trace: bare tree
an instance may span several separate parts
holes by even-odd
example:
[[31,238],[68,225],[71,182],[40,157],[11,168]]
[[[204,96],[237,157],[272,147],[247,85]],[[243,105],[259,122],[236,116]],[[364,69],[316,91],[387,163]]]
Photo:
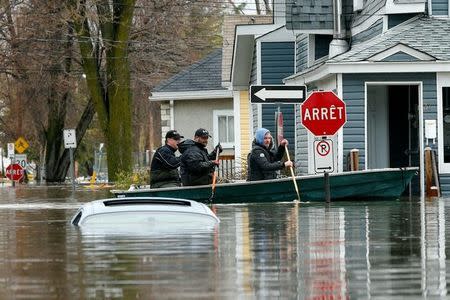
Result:
[[5,124],[4,131],[5,135],[4,140],[13,141],[18,137],[24,135],[33,147],[29,153],[31,158],[45,157],[46,178],[48,182],[63,181],[69,165],[69,159],[68,152],[63,148],[62,132],[66,125],[76,128],[78,140],[81,140],[94,115],[92,105],[88,103],[80,113],[76,114],[78,102],[73,101],[74,91],[79,82],[73,71],[73,63],[75,56],[73,42],[70,32],[70,28],[62,21],[63,10],[57,1],[33,1],[24,3],[16,2],[3,2],[1,7],[0,20],[0,35],[5,42],[0,53],[0,65],[3,84],[7,84],[9,88],[2,96],[1,102],[8,107],[0,117],[1,121]]
[[[107,1],[66,0],[62,1],[35,0],[24,2],[0,2],[0,37],[4,41],[0,46],[0,83],[4,88],[0,90],[0,121],[4,136],[0,136],[3,141],[13,142],[19,135],[24,135],[32,146],[28,153],[37,159],[40,155],[45,158],[47,181],[63,181],[69,165],[68,152],[63,148],[62,132],[63,128],[76,128],[78,143],[83,153],[90,151],[82,141],[92,121],[102,129],[108,146],[108,157],[120,157],[109,167],[112,180],[116,171],[120,169],[127,170],[131,167],[131,151],[151,148],[154,143],[149,137],[158,135],[158,104],[148,104],[148,96],[151,88],[163,79],[168,77],[199,58],[221,43],[220,28],[223,3],[214,0],[208,1],[161,0],[129,2],[113,2],[118,5],[114,11]],[[122,39],[113,39],[120,36],[121,28],[129,33]],[[122,22],[123,13],[133,17],[129,20]],[[97,134],[88,134],[97,137],[96,142],[100,142]],[[96,111],[98,119],[94,119]]]
[[[261,7],[261,1],[259,0],[254,0],[257,15],[267,14],[271,14],[272,12],[271,6],[270,4],[270,0],[263,0],[264,6],[264,11]],[[228,0],[228,2],[231,6],[235,14],[245,14],[245,8],[248,6],[246,5],[250,2],[243,2],[239,4],[236,4],[236,1],[230,0]]]

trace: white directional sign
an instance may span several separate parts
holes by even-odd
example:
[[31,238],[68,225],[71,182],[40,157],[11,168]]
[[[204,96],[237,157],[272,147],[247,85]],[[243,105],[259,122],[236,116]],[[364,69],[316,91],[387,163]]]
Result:
[[15,150],[15,144],[13,143],[8,143],[7,146],[8,157],[11,158],[14,156]]
[[275,85],[261,85],[259,86],[251,86],[251,102],[254,103],[302,103],[306,98],[306,86],[297,86]]
[[334,171],[334,154],[333,143],[331,139],[323,139],[314,141],[314,168],[316,173],[330,173]]
[[75,148],[77,147],[76,138],[76,134],[75,129],[65,129],[64,132],[64,140],[65,148]]

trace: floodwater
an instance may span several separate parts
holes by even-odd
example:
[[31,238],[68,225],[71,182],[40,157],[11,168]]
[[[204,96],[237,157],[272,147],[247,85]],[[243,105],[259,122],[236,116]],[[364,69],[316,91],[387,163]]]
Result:
[[69,220],[83,202],[108,197],[108,191],[79,187],[73,192],[70,187],[0,187],[0,299],[275,299],[441,299],[448,297],[447,280],[450,264],[447,254],[450,248],[449,199],[377,201],[373,202],[297,203],[289,202],[283,203],[240,205],[218,205],[213,207],[221,221],[217,228],[192,232],[180,232],[148,233],[140,231],[132,232],[83,232],[69,224]]

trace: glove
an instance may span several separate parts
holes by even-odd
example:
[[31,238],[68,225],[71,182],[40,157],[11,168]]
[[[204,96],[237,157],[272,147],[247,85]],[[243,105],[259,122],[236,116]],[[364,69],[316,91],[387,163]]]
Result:
[[218,149],[219,153],[221,153],[223,152],[223,149],[221,145],[220,144],[219,142],[215,147],[216,152]]

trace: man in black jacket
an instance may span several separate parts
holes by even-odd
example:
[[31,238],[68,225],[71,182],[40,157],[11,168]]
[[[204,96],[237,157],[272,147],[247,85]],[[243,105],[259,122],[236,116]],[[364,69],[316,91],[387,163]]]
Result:
[[194,140],[185,140],[180,147],[180,152],[182,153],[180,171],[181,175],[181,179],[183,186],[203,185],[212,184],[212,176],[215,166],[219,166],[219,161],[215,159],[217,151],[222,152],[220,144],[215,147],[214,151],[209,154],[206,148],[210,136],[208,131],[200,127],[195,133]]
[[180,165],[180,157],[176,157],[175,153],[178,149],[178,145],[183,137],[175,130],[169,130],[165,137],[165,145],[157,149],[152,159],[150,177],[150,184],[151,188],[176,187],[181,185],[178,169]]

